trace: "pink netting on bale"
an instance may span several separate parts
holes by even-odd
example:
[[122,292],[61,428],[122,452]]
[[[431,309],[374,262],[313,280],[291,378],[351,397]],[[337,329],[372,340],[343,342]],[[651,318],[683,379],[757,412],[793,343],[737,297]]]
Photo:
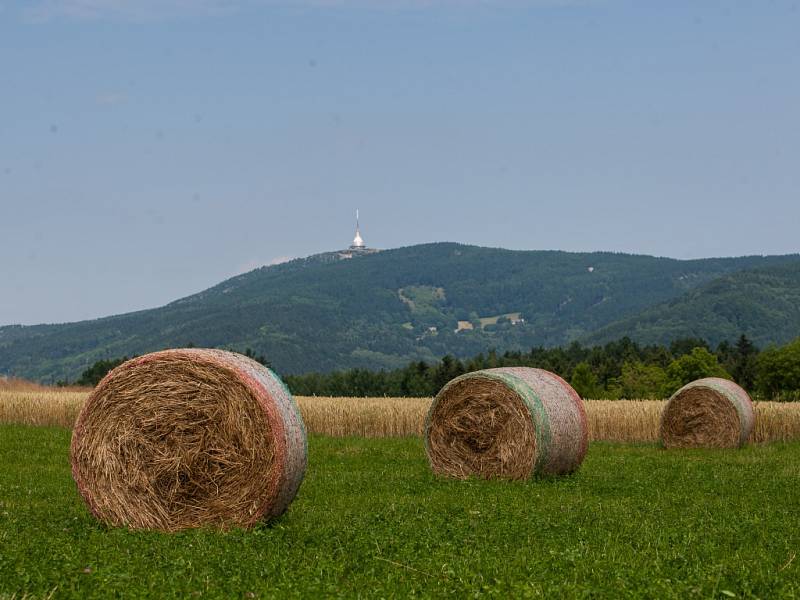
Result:
[[299,411],[290,393],[276,375],[258,363],[241,355],[218,350],[182,349],[152,353],[127,362],[112,371],[97,387],[80,412],[73,434],[71,448],[72,473],[80,493],[95,516],[107,524],[168,531],[205,526],[224,528],[250,527],[260,521],[282,514],[293,500],[303,479],[307,460],[306,433]]
[[539,474],[558,475],[575,471],[583,461],[588,447],[588,425],[582,400],[569,384],[556,374],[540,369],[521,367],[488,369],[465,374],[449,382],[437,395],[428,413],[425,432],[428,457],[433,472],[459,478],[469,477],[523,479]]

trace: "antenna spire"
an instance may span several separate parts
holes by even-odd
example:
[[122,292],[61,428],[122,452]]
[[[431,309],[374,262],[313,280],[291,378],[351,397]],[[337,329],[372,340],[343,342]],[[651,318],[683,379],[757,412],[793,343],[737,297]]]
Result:
[[350,248],[353,250],[361,250],[365,248],[365,244],[360,234],[359,211],[357,208],[356,213],[356,234],[352,244]]

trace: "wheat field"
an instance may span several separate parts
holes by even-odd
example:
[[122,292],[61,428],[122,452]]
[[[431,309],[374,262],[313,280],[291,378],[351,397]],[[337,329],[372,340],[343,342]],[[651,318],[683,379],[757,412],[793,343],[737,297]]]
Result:
[[[420,436],[423,432],[425,416],[432,400],[423,398],[364,398],[296,397],[306,426],[310,433],[333,436],[386,437]],[[591,440],[619,442],[653,442],[658,440],[658,423],[666,401],[650,400],[587,400],[585,403]],[[71,428],[83,403],[88,395],[88,390],[63,390],[40,387],[20,390],[0,389],[0,423],[13,423]],[[758,402],[756,406],[756,422],[751,441],[755,443],[800,440],[800,403]]]

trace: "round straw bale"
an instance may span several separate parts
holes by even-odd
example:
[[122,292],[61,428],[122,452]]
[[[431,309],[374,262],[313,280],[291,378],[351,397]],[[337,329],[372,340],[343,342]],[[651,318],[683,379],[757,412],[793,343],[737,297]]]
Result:
[[691,382],[680,389],[670,398],[662,414],[660,426],[660,437],[665,448],[737,448],[745,444],[753,428],[755,418],[752,402],[746,391],[732,381],[719,378],[706,378]]
[[107,375],[90,396],[78,416],[71,443],[72,472],[79,491],[93,514],[108,525],[169,531],[205,526],[218,528],[251,527],[261,520],[281,515],[293,500],[303,479],[307,460],[306,432],[299,412],[289,391],[274,373],[251,359],[230,352],[202,349],[179,349],[153,353],[126,362]]
[[430,464],[435,473],[460,478],[476,477],[489,478],[526,479],[535,474],[564,474],[576,470],[584,459],[588,444],[588,427],[582,400],[569,384],[553,373],[541,369],[514,367],[490,369],[465,374],[447,383],[437,395],[428,413],[425,430],[426,448]]

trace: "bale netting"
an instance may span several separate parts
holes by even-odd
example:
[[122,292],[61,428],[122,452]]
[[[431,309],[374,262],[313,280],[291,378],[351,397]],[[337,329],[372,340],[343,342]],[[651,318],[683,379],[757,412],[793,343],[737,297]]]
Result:
[[110,372],[92,393],[79,414],[71,442],[72,473],[80,493],[93,514],[107,525],[168,531],[207,526],[215,528],[247,527],[284,513],[295,496],[303,478],[307,461],[306,432],[298,409],[288,389],[274,373],[253,360],[230,352],[202,349],[178,349],[153,353],[128,361]]
[[660,426],[660,438],[665,448],[738,448],[745,444],[753,428],[755,419],[753,405],[746,391],[732,381],[719,378],[706,378],[691,382],[680,389],[670,398],[662,414]]
[[514,367],[483,370],[462,375],[446,384],[437,395],[428,413],[425,430],[426,449],[431,467],[435,473],[463,479],[473,476],[484,478],[526,479],[534,475],[552,475],[565,474],[576,470],[584,459],[588,444],[588,427],[582,400],[569,384],[557,375],[541,369]]

